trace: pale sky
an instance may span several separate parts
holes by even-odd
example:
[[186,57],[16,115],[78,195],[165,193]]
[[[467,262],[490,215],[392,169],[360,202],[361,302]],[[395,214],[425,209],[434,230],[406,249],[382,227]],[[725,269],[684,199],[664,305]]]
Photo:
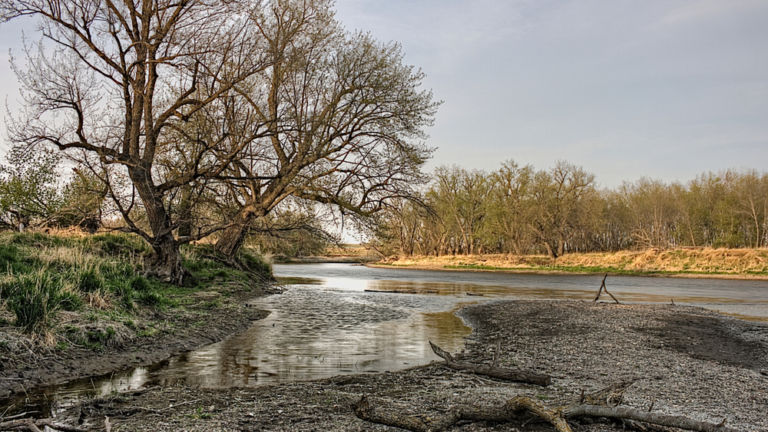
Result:
[[[752,0],[337,0],[338,17],[347,28],[369,31],[380,40],[401,42],[407,62],[421,68],[428,75],[425,83],[443,103],[430,134],[429,144],[438,148],[427,168],[449,164],[492,170],[508,159],[546,169],[560,158],[582,166],[596,175],[599,185],[610,187],[645,176],[665,180],[687,181],[703,171],[731,168],[765,170],[768,163],[768,0]],[[21,23],[0,25],[0,92],[13,110],[18,97],[16,80],[8,65],[8,50],[21,57]],[[26,25],[29,39],[37,39],[33,26]]]

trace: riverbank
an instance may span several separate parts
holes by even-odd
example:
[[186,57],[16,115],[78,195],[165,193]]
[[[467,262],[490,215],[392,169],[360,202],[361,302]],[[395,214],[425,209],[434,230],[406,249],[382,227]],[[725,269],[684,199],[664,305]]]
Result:
[[[326,430],[400,430],[359,420],[350,407],[364,395],[385,399],[410,414],[437,415],[452,406],[496,404],[517,395],[525,395],[552,406],[577,400],[583,391],[588,393],[621,381],[636,380],[625,392],[623,405],[653,412],[686,416],[699,421],[718,423],[725,419],[728,426],[741,431],[768,431],[768,421],[763,414],[768,401],[768,326],[721,316],[699,308],[659,305],[615,305],[573,301],[506,301],[466,307],[460,313],[474,328],[461,359],[466,361],[518,368],[552,375],[553,385],[543,387],[497,381],[448,369],[437,363],[393,373],[341,376],[324,380],[240,389],[202,389],[183,386],[158,388],[92,401],[58,416],[60,421],[82,421],[82,427],[102,428],[107,417],[115,430],[158,431],[286,430],[297,431]],[[529,421],[506,423],[462,423],[450,429],[460,431],[549,431],[552,427]],[[584,421],[576,429],[583,432],[617,432],[624,429],[620,423]]]
[[610,253],[575,253],[563,255],[555,260],[543,255],[457,255],[396,257],[369,264],[375,266],[417,269],[423,270],[494,271],[517,273],[548,274],[587,274],[598,273],[603,274],[675,277],[768,280],[768,250],[764,249],[682,249],[664,250],[652,249],[641,251],[621,251]]
[[112,372],[134,366],[154,363],[175,354],[225,338],[249,326],[252,321],[264,317],[266,313],[245,307],[245,301],[274,289],[266,282],[271,276],[268,267],[253,256],[244,260],[249,267],[245,270],[230,268],[209,257],[207,250],[191,247],[184,250],[184,261],[195,282],[193,286],[179,287],[144,278],[140,273],[146,247],[140,239],[125,235],[59,236],[5,233],[0,236],[0,263],[7,271],[0,279],[0,399],[34,388]]

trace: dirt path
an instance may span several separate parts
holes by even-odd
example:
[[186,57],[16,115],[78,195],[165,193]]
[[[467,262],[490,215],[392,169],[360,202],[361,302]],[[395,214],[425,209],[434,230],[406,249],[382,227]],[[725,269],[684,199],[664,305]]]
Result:
[[[501,366],[517,367],[553,375],[555,381],[548,388],[505,383],[449,370],[437,364],[391,373],[342,376],[325,380],[243,389],[214,390],[184,387],[166,387],[94,401],[68,411],[69,420],[100,429],[108,415],[115,431],[213,431],[246,430],[304,431],[325,430],[396,430],[357,419],[349,406],[365,394],[399,401],[409,410],[430,415],[457,404],[491,404],[522,393],[552,405],[577,399],[582,390],[589,392],[622,380],[638,379],[625,394],[625,405],[646,410],[652,405],[655,412],[688,416],[698,420],[718,423],[725,418],[729,427],[745,431],[768,431],[765,409],[768,404],[768,325],[737,320],[697,308],[666,306],[594,304],[574,301],[506,301],[469,307],[460,312],[476,329],[468,340],[464,360],[490,363],[495,356]],[[532,422],[512,424],[462,423],[451,429],[459,431],[548,431],[550,427]],[[623,431],[621,424],[601,423],[577,424],[575,430],[586,432]]]

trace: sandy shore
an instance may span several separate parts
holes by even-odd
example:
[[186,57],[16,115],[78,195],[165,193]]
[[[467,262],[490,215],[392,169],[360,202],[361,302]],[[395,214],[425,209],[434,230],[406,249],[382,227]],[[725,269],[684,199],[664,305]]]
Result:
[[[232,430],[327,431],[398,430],[366,422],[355,417],[350,406],[364,394],[393,400],[412,413],[436,414],[458,404],[494,404],[516,395],[527,395],[550,405],[564,404],[577,399],[582,391],[590,392],[625,379],[637,380],[625,393],[624,405],[647,410],[652,404],[654,412],[688,416],[697,420],[718,423],[724,419],[729,426],[741,431],[768,431],[765,411],[768,406],[768,325],[729,318],[698,308],[661,305],[614,305],[572,301],[504,301],[468,307],[459,312],[474,328],[462,358],[471,362],[488,363],[496,357],[500,366],[515,367],[550,374],[555,379],[549,387],[501,382],[447,369],[438,363],[393,373],[342,376],[325,380],[259,387],[251,389],[204,389],[184,387],[161,388],[94,401],[70,410],[64,419],[102,430],[105,417],[109,417],[115,431],[228,431]],[[452,428],[457,431],[548,431],[552,427],[534,422],[503,423],[464,423]],[[607,422],[574,423],[574,431],[603,432],[624,430],[621,424]]]

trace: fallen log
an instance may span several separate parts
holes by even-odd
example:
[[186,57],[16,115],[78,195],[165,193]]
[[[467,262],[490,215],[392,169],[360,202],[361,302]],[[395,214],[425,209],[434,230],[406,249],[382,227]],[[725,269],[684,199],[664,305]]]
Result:
[[736,432],[735,430],[724,426],[724,422],[717,424],[697,421],[686,417],[661,414],[625,407],[613,407],[589,405],[580,405],[576,406],[563,408],[563,416],[567,418],[580,417],[601,417],[625,420],[633,420],[656,425],[676,428],[699,432]]
[[362,396],[360,400],[353,405],[353,410],[358,418],[374,423],[386,425],[417,432],[421,432],[440,431],[446,429],[460,420],[458,412],[452,410],[446,413],[437,416],[415,415],[406,414],[405,407],[387,402],[381,404],[381,400],[372,400],[366,396]]
[[429,343],[434,353],[445,361],[444,365],[454,370],[458,370],[502,380],[519,382],[533,384],[543,386],[547,386],[551,384],[551,377],[547,375],[531,372],[494,366],[473,364],[456,360],[453,356],[430,341]]
[[619,420],[629,423],[640,422],[639,426],[647,424],[650,428],[640,428],[640,430],[659,430],[658,427],[667,428],[675,428],[698,432],[738,432],[734,429],[724,426],[725,420],[719,424],[697,421],[686,417],[661,414],[632,408],[583,404],[579,403],[565,406],[549,407],[538,401],[525,396],[517,396],[497,405],[489,406],[477,406],[469,405],[453,407],[446,412],[429,415],[409,413],[404,405],[383,399],[375,399],[364,396],[352,407],[358,418],[375,423],[393,426],[416,432],[442,431],[461,421],[490,421],[495,422],[524,421],[528,415],[550,423],[557,432],[573,432],[567,421],[571,419],[589,417],[597,419],[605,418]]

